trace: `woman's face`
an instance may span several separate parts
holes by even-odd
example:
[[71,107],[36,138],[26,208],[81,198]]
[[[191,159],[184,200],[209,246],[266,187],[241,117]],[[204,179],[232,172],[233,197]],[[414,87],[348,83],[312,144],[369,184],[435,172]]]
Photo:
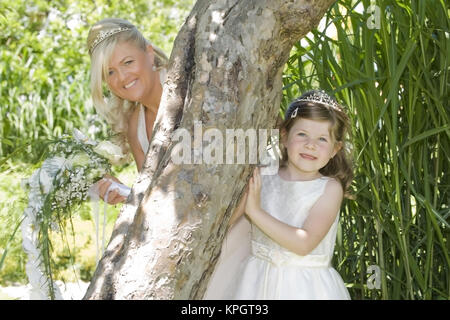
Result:
[[123,99],[140,102],[142,103],[148,99],[152,91],[157,73],[152,71],[154,56],[152,47],[149,45],[145,51],[130,42],[120,42],[115,47],[109,62],[106,82],[113,93]]

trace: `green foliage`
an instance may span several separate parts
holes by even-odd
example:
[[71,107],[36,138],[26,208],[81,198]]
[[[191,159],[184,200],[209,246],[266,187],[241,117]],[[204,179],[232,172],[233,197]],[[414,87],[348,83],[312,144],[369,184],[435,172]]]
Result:
[[27,173],[31,174],[31,169],[20,168],[16,165],[10,165],[9,169],[0,173],[0,196],[1,200],[0,205],[0,261],[0,278],[0,283],[5,283],[22,282],[26,279],[25,271],[26,255],[23,250],[21,244],[21,231],[19,225],[23,211],[27,205],[24,193],[20,185],[21,180],[27,177]]
[[[449,193],[450,133],[448,83],[448,8],[440,0],[406,2],[402,1],[382,0],[376,2],[379,7],[379,28],[369,28],[367,22],[373,18],[368,10],[354,10],[358,7],[368,8],[372,2],[344,0],[338,2],[329,10],[323,30],[316,30],[303,42],[295,47],[288,63],[284,78],[285,90],[284,105],[301,92],[318,87],[332,93],[345,105],[352,120],[356,174],[354,185],[355,201],[347,201],[343,212],[336,258],[345,281],[350,284],[353,299],[450,299],[449,248]],[[381,267],[381,290],[369,289],[366,282],[370,274],[365,273],[371,264]]]

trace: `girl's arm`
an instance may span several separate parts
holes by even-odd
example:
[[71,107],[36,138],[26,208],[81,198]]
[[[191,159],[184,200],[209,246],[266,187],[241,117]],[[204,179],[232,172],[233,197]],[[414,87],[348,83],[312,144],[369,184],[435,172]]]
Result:
[[303,256],[309,254],[321,241],[325,237],[335,220],[340,208],[343,197],[343,189],[339,182],[332,180],[328,181],[323,194],[314,205],[311,209],[309,215],[302,228],[293,227],[280,221],[261,209],[260,204],[260,196],[261,180],[258,172],[250,179],[249,194],[245,211],[254,224],[255,224],[265,233],[280,245],[297,254]]

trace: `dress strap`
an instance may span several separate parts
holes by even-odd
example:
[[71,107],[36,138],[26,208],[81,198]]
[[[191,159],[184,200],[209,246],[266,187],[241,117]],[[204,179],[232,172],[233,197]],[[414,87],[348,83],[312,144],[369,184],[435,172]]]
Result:
[[145,111],[143,106],[139,104],[139,112],[138,123],[137,134],[139,142],[144,153],[145,154],[147,153],[149,146],[149,142],[147,136],[146,126],[145,117]]

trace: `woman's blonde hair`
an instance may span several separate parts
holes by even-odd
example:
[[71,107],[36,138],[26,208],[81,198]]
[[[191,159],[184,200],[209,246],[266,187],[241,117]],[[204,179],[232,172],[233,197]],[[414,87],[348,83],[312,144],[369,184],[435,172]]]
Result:
[[133,44],[145,51],[148,44],[153,47],[154,55],[154,65],[158,71],[165,68],[168,62],[168,58],[161,49],[151,43],[139,32],[135,26],[126,20],[117,18],[106,18],[94,24],[90,29],[87,40],[87,45],[91,60],[91,91],[93,102],[97,112],[111,125],[113,131],[117,133],[116,142],[122,147],[123,151],[127,153],[129,148],[127,142],[126,135],[128,128],[128,118],[138,103],[122,99],[111,92],[109,97],[105,97],[103,93],[103,81],[106,77],[108,73],[108,64],[117,43],[128,42]]
[[[353,179],[353,164],[350,157],[351,149],[350,139],[351,141],[350,123],[349,119],[342,106],[336,103],[336,101],[323,91],[313,90],[307,92],[292,102],[286,111],[285,115],[285,119],[280,126],[280,132],[288,134],[296,121],[301,118],[319,121],[330,121],[330,135],[335,143],[341,143],[341,148],[331,160],[327,164],[327,165],[319,170],[322,175],[335,178],[340,182],[343,188],[345,197],[350,198],[354,197],[348,192]],[[287,166],[288,154],[286,148],[280,143],[281,157],[280,167]]]

